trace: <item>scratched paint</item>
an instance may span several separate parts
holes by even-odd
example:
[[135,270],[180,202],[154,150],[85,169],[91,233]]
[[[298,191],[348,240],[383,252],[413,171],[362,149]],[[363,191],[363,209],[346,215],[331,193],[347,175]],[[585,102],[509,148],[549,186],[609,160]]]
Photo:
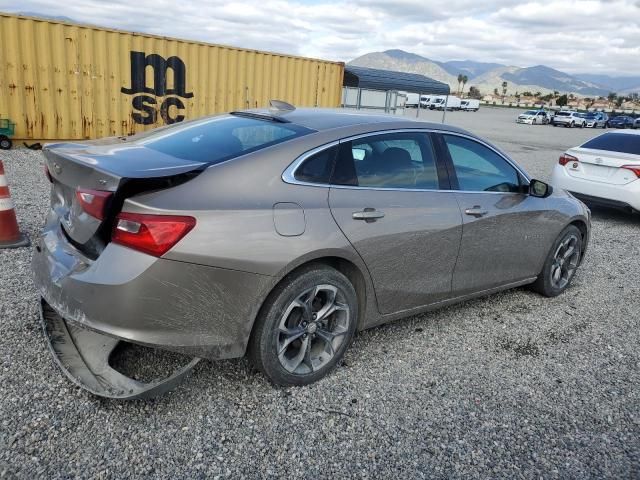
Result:
[[270,99],[280,99],[298,106],[338,107],[340,100],[344,64],[315,59],[223,46],[11,15],[0,13],[0,114],[17,122],[15,139],[75,140],[132,134],[155,127],[205,115],[246,108],[265,107]]

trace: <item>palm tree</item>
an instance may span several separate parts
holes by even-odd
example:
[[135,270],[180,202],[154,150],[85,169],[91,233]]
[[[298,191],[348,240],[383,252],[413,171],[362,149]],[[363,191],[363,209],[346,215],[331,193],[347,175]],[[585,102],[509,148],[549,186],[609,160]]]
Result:
[[607,97],[610,103],[612,103],[616,100],[617,96],[618,95],[614,92],[610,92]]
[[465,85],[468,81],[468,77],[465,75],[463,75],[462,78],[462,92],[464,92],[464,89]]
[[460,92],[460,86],[463,81],[463,75],[461,74],[459,74],[457,78],[458,84],[458,92]]
[[506,97],[508,83],[505,81],[503,81],[502,84],[502,90],[503,94],[502,103],[504,103],[505,95]]

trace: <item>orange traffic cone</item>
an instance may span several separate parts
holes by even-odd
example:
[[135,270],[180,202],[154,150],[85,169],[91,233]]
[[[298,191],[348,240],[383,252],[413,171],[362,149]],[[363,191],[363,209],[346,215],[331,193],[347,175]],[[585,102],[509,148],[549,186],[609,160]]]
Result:
[[20,232],[17,221],[14,206],[10,196],[10,193],[4,170],[4,165],[0,159],[0,248],[14,248],[28,246],[30,245],[28,238]]

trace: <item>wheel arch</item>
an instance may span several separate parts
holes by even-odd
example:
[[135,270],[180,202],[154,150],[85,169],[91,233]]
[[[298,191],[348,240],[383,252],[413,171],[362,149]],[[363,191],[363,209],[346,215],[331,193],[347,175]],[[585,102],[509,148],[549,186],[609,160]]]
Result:
[[586,222],[583,219],[577,218],[572,220],[569,224],[570,225],[576,226],[579,230],[581,234],[583,247],[581,254],[580,261],[581,263],[585,255],[586,249],[588,245],[589,235],[589,230]]
[[369,308],[368,302],[375,301],[375,295],[368,271],[362,262],[338,252],[323,252],[310,257],[305,256],[289,264],[274,278],[275,280],[264,296],[260,305],[251,321],[250,338],[254,333],[257,320],[262,313],[268,302],[280,286],[302,271],[310,268],[315,265],[321,265],[333,268],[347,277],[356,291],[358,306],[357,330],[361,330],[365,324],[365,318],[377,314],[377,308]]

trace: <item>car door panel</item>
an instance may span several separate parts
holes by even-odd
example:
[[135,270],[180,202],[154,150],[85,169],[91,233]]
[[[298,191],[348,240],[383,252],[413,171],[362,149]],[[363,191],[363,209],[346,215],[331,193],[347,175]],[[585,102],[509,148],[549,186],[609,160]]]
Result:
[[539,272],[548,246],[548,231],[553,222],[546,210],[547,200],[528,195],[524,176],[506,159],[497,151],[485,144],[462,135],[447,135],[439,136],[437,144],[448,165],[451,179],[463,220],[463,231],[459,253],[452,281],[452,292],[456,297],[535,277]]
[[[329,201],[334,219],[366,264],[373,281],[379,309],[384,315],[440,301],[450,296],[452,276],[462,232],[460,211],[454,193],[442,192],[415,192],[338,188],[332,187],[329,194]],[[384,217],[370,222],[354,219],[353,212],[360,212],[370,209],[383,213]]]
[[[462,295],[537,276],[541,267],[541,261],[547,252],[548,243],[545,225],[554,226],[552,219],[546,211],[546,199],[534,197],[518,193],[482,193],[460,192],[456,196],[463,215],[463,232],[460,251],[453,277],[453,291],[455,295]],[[465,213],[473,209],[480,211],[483,215],[476,215]]]
[[442,190],[449,188],[446,166],[436,160],[429,134],[424,132],[400,132],[388,134],[374,134],[355,140],[342,141],[329,193],[329,204],[335,221],[366,264],[373,282],[379,311],[384,314],[394,313],[440,301],[450,296],[452,277],[462,232],[462,220],[454,192]]

